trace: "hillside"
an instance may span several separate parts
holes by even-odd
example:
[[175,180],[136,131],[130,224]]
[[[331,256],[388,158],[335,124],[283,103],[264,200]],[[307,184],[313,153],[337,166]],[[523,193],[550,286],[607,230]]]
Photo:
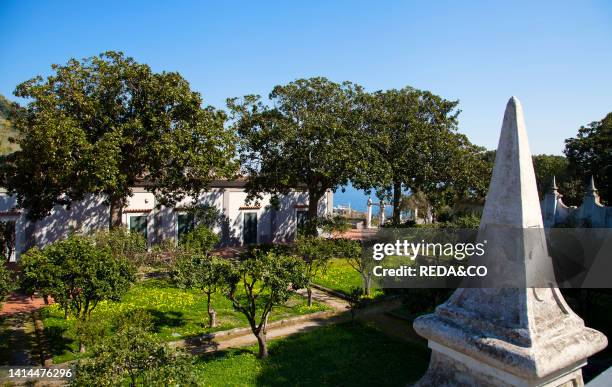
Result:
[[17,131],[13,127],[11,123],[8,119],[9,112],[11,108],[11,102],[4,97],[5,96],[0,95],[0,155],[10,153],[18,149],[18,145],[9,143],[9,137],[16,137]]

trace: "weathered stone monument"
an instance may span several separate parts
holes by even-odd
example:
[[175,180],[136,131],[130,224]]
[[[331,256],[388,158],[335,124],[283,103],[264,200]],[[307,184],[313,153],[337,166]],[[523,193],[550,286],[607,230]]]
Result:
[[[479,231],[479,237],[501,231],[511,247],[499,249],[488,255],[489,266],[502,268],[509,277],[516,276],[525,278],[525,287],[460,288],[443,304],[437,307],[434,313],[415,319],[414,329],[428,340],[432,355],[427,374],[416,384],[422,386],[583,386],[581,367],[586,365],[586,358],[607,346],[607,338],[598,331],[585,327],[582,319],[569,308],[551,277],[552,267],[543,232],[543,223],[521,105],[514,96],[507,103],[492,177]],[[548,286],[528,287],[539,279],[543,279]]]

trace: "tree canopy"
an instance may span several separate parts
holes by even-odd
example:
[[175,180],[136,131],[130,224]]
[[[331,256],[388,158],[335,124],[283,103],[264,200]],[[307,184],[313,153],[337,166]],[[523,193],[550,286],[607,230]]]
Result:
[[263,191],[274,194],[286,193],[292,189],[301,188],[308,192],[309,198],[308,218],[312,221],[316,219],[318,202],[329,188],[333,190],[349,181],[360,167],[357,132],[358,121],[355,111],[355,98],[362,88],[349,82],[339,84],[322,77],[297,80],[286,85],[276,86],[269,95],[269,105],[263,102],[260,96],[248,95],[240,99],[228,99],[228,106],[232,112],[237,132],[241,140],[240,145],[241,160],[244,171],[249,177],[247,188],[252,198],[257,198]]
[[13,117],[12,121],[21,135],[18,143],[22,149],[5,158],[2,168],[3,182],[11,192],[17,194],[19,205],[27,210],[30,219],[38,219],[47,215],[54,205],[69,205],[90,193],[106,195],[110,208],[110,225],[121,224],[121,212],[136,183],[144,180],[161,204],[172,204],[186,195],[204,190],[212,179],[232,175],[235,171],[233,133],[224,128],[225,113],[210,107],[203,107],[200,94],[191,90],[188,82],[176,72],[154,73],[148,65],[141,64],[119,52],[107,52],[84,60],[71,59],[64,65],[52,65],[52,74],[46,78],[38,76],[17,86],[15,95],[29,100],[26,109]]
[[603,203],[608,202],[612,196],[612,160],[612,113],[608,113],[602,120],[593,122],[586,126],[580,128],[576,137],[567,139],[565,142],[566,146],[564,152],[569,161],[570,167],[577,175],[582,177],[584,182],[591,176],[593,176],[600,193]]
[[462,195],[466,193],[480,193],[487,187],[480,179],[482,166],[481,155],[485,150],[471,144],[466,137],[456,132],[457,118],[460,111],[456,109],[459,101],[450,101],[429,92],[407,87],[398,90],[394,89],[360,94],[360,106],[363,120],[361,128],[360,140],[364,142],[368,150],[364,153],[367,160],[367,170],[355,176],[354,185],[358,188],[367,190],[376,189],[379,197],[393,196],[393,215],[394,223],[399,223],[402,191],[423,192],[432,200],[436,194],[452,191],[451,195]]

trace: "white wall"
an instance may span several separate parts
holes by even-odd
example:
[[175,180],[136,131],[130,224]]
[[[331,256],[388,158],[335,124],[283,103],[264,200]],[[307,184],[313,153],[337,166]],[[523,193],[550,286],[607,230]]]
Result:
[[[258,243],[291,241],[296,235],[296,211],[307,209],[308,197],[306,192],[294,192],[280,197],[280,206],[275,210],[270,204],[271,195],[264,194],[260,201],[246,203],[247,193],[241,188],[214,188],[197,196],[196,203],[212,205],[225,216],[224,223],[215,230],[222,235],[224,245],[241,245],[243,241],[243,231],[244,213],[249,212],[257,212],[258,228]],[[104,202],[104,197],[100,195],[90,195],[84,200],[74,204],[68,209],[57,205],[47,217],[33,224],[27,221],[24,212],[15,213],[16,198],[7,195],[5,191],[0,191],[0,220],[16,220],[16,249],[19,253],[34,244],[41,247],[56,240],[65,238],[71,231],[89,233],[108,227],[109,217],[109,208]],[[152,244],[167,239],[176,240],[178,214],[193,203],[193,197],[187,197],[172,207],[157,206],[154,195],[141,188],[136,187],[132,196],[128,200],[122,219],[123,224],[127,227],[130,215],[147,215],[147,227],[148,243]],[[318,210],[320,216],[331,213],[333,203],[333,197],[330,192],[321,199]]]

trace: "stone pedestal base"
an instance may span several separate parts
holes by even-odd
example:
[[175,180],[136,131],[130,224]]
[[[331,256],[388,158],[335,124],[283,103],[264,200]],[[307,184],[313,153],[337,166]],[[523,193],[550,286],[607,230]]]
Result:
[[536,380],[528,380],[491,366],[445,346],[429,341],[429,347],[433,350],[428,371],[414,386],[419,387],[498,387],[584,387],[581,370],[585,362],[578,363],[546,377]]

